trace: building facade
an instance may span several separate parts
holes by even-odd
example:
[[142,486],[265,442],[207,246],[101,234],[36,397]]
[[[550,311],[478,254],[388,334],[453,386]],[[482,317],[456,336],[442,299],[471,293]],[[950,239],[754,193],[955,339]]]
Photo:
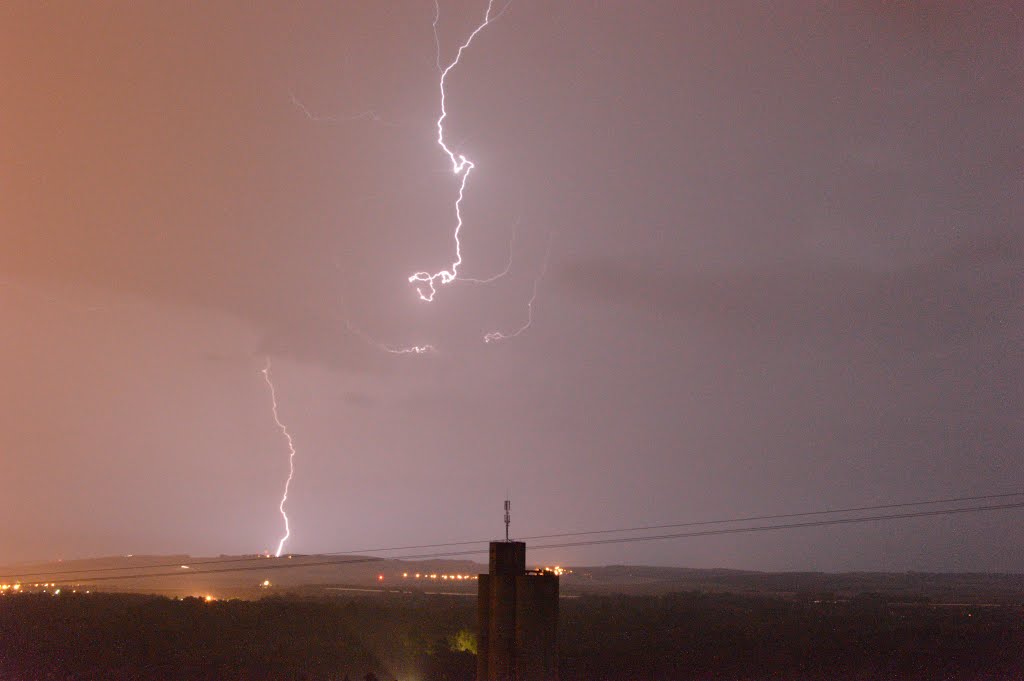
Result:
[[551,572],[525,570],[526,545],[522,542],[506,541],[490,543],[489,574],[480,574],[478,584],[478,638],[477,681],[557,681],[557,631],[559,588],[559,577]]

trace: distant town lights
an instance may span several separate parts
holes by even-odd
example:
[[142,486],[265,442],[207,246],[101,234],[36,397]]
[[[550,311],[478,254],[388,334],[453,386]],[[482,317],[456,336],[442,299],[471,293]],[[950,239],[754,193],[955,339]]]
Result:
[[557,565],[555,566],[546,566],[537,569],[540,571],[554,574],[559,576],[567,574],[572,574],[573,571],[568,569],[563,568]]

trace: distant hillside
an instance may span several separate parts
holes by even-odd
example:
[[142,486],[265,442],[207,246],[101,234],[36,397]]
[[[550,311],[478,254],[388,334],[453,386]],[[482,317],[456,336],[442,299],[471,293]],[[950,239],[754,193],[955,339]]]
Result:
[[1024,602],[1024,574],[943,573],[902,572],[898,573],[872,572],[832,573],[814,572],[786,572],[778,573],[721,569],[698,569],[639,566],[608,566],[595,568],[573,568],[573,573],[563,580],[563,591],[567,589],[580,592],[619,592],[639,594],[661,594],[682,591],[769,594],[788,597],[827,598],[849,598],[869,594],[923,598],[937,602],[993,602],[1019,604]]
[[[251,598],[284,593],[352,592],[431,593],[470,596],[476,594],[476,575],[487,570],[486,565],[467,560],[393,560],[371,556],[294,555],[278,559],[257,555],[204,557],[165,555],[161,556],[118,556],[69,561],[25,563],[0,567],[1,582],[10,586],[19,581],[23,590],[134,592],[221,598]],[[564,596],[593,593],[658,594],[688,591],[761,594],[815,600],[840,600],[867,595],[898,600],[925,600],[938,603],[1024,603],[1024,575],[965,573],[875,573],[766,572],[714,569],[617,565],[566,567],[560,585]]]

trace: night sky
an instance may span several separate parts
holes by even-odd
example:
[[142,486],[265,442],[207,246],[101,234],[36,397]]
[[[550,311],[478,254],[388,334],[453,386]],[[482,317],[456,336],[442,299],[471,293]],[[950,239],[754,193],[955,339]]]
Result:
[[[508,275],[490,284],[451,283],[429,304],[419,300],[407,276],[450,266],[457,181],[435,139],[439,100],[432,2],[41,3],[28,0],[0,4],[0,413],[0,559],[68,558],[123,553],[238,553],[273,549],[282,530],[278,507],[288,456],[260,370],[270,356],[281,414],[299,449],[289,503],[292,552],[337,551],[499,536],[505,491],[513,500],[513,534],[525,535],[1023,490],[1024,379],[1024,17],[1017,2],[553,2],[517,0],[477,37],[447,81],[447,140],[476,164],[465,193],[462,275],[484,279],[510,266]],[[866,525],[577,549],[535,556],[567,563],[646,563],[767,569],[1024,570],[1020,511]],[[442,0],[437,30],[444,63],[481,19],[486,0]],[[515,339],[485,345],[483,334],[523,326],[534,283],[533,325]],[[368,342],[433,345],[436,354],[389,355]]]

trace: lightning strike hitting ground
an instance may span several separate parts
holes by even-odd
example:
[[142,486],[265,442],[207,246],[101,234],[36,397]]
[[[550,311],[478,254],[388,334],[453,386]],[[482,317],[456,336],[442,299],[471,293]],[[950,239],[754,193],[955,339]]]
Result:
[[539,285],[546,273],[550,256],[553,233],[549,238],[546,252],[541,268],[533,282],[532,293],[527,304],[527,319],[525,323],[513,331],[507,333],[500,331],[493,331],[484,335],[483,339],[485,343],[489,343],[508,339],[519,336],[524,332],[532,325],[533,317],[533,305],[537,297]]
[[284,491],[279,506],[279,510],[284,521],[285,533],[280,540],[275,553],[275,557],[280,557],[286,542],[290,536],[290,530],[289,519],[285,510],[285,506],[288,496],[289,487],[294,475],[294,460],[296,452],[292,438],[286,427],[279,418],[275,387],[270,377],[271,362],[268,356],[265,368],[261,370],[270,391],[273,417],[276,424],[286,438],[289,450],[289,473],[284,487]]
[[[468,178],[475,165],[462,153],[457,154],[446,145],[444,138],[444,121],[447,116],[446,103],[445,82],[448,75],[459,62],[463,53],[482,30],[503,13],[508,4],[495,17],[491,16],[494,0],[489,0],[482,23],[477,26],[457,51],[455,58],[441,72],[439,87],[440,91],[441,113],[436,124],[438,133],[437,142],[451,162],[453,174],[460,177],[459,191],[455,203],[456,225],[454,230],[455,252],[455,259],[450,268],[433,273],[423,271],[415,273],[409,277],[408,282],[417,284],[416,288],[420,299],[428,302],[432,301],[436,292],[436,283],[439,279],[441,285],[450,283],[458,277],[458,268],[462,261],[460,234],[463,223],[461,207]],[[438,46],[438,63],[440,66],[437,26],[440,12],[439,5],[435,1],[435,17],[433,23],[435,42]]]

